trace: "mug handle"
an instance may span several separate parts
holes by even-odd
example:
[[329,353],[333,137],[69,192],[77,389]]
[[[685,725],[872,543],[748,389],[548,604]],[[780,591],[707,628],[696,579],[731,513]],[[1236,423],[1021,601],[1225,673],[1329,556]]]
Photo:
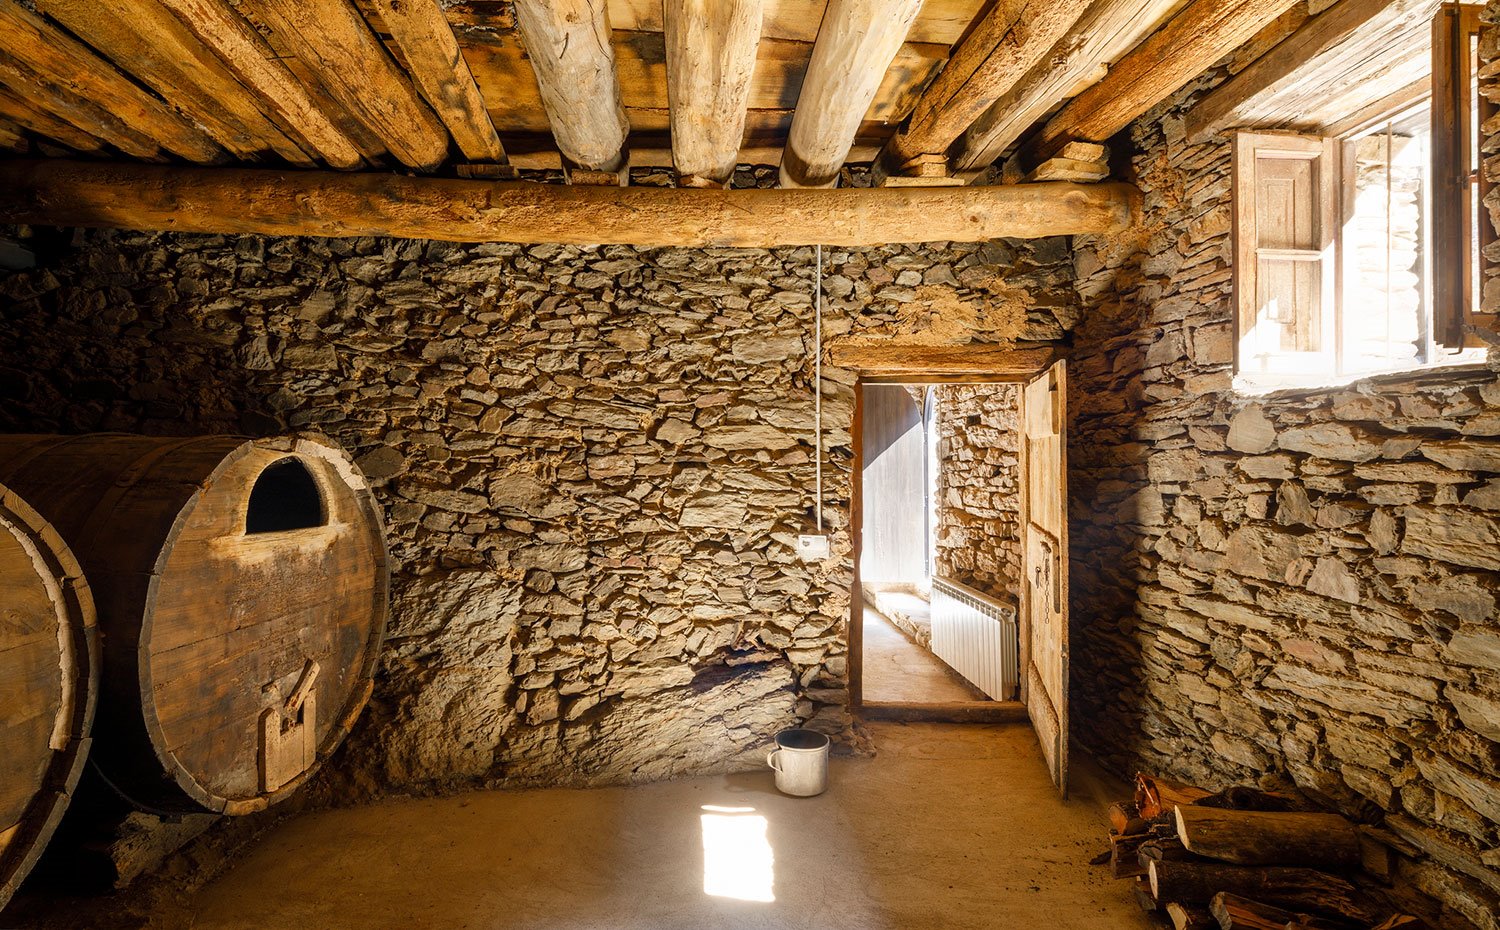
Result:
[[779,748],[769,753],[766,761],[768,766],[776,772],[780,772],[782,771],[777,764],[776,758],[780,752]]

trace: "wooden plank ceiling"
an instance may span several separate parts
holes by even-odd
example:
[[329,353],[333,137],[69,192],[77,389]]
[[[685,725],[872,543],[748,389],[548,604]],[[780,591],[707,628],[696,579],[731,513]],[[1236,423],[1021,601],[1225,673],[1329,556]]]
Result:
[[1074,141],[1099,142],[1307,0],[399,0],[0,0],[0,147],[22,154],[132,161],[503,176],[511,169],[560,167],[604,178],[629,165],[677,166],[684,186],[720,186],[738,163],[780,165],[783,187],[828,187],[843,164],[880,162],[889,172],[969,176],[1018,149],[1040,162]]

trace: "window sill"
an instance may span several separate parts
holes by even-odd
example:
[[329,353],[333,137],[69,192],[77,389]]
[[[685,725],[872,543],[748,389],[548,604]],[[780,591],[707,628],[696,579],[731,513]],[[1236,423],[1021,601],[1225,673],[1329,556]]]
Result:
[[1266,373],[1237,374],[1232,381],[1232,391],[1243,396],[1262,396],[1284,392],[1310,393],[1325,390],[1341,389],[1360,382],[1379,379],[1457,372],[1468,370],[1487,370],[1487,351],[1482,349],[1470,349],[1430,363],[1375,371],[1363,371],[1341,375],[1288,374]]

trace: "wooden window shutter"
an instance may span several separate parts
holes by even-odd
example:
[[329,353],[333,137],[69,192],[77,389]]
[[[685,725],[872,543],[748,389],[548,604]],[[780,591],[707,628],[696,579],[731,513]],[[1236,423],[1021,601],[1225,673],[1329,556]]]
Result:
[[[1474,337],[1476,328],[1500,333],[1500,265],[1483,258],[1485,247],[1496,241],[1496,228],[1483,201],[1491,185],[1484,176],[1481,126],[1496,113],[1496,105],[1475,92],[1481,5],[1450,3],[1443,5],[1433,23],[1432,167],[1434,340],[1440,345],[1455,349],[1485,344]],[[1487,301],[1483,291],[1495,292]]]
[[1337,344],[1335,242],[1337,227],[1337,164],[1333,140],[1316,136],[1239,132],[1234,136],[1234,273],[1237,370],[1242,373],[1328,373],[1334,370]]

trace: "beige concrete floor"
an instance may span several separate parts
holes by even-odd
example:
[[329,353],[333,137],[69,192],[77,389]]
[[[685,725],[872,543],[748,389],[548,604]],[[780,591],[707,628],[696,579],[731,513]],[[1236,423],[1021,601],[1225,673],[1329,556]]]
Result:
[[[1142,930],[1154,927],[1133,902],[1129,887],[1086,861],[1105,846],[1107,790],[1088,777],[1069,803],[1057,801],[1030,730],[1022,725],[875,724],[876,758],[835,758],[827,794],[800,800],[775,793],[769,772],[691,779],[632,788],[483,792],[430,800],[404,800],[304,816],[278,827],[226,874],[189,902],[195,930],[462,928],[473,930],[785,928],[884,928]],[[704,815],[731,820],[740,844],[705,850]],[[775,900],[740,900],[705,892],[706,859],[714,862],[712,879],[729,881],[726,890]]]
[[862,695],[865,702],[896,702],[939,703],[989,700],[985,694],[967,682],[929,651],[917,645],[876,610],[865,608],[863,621]]

